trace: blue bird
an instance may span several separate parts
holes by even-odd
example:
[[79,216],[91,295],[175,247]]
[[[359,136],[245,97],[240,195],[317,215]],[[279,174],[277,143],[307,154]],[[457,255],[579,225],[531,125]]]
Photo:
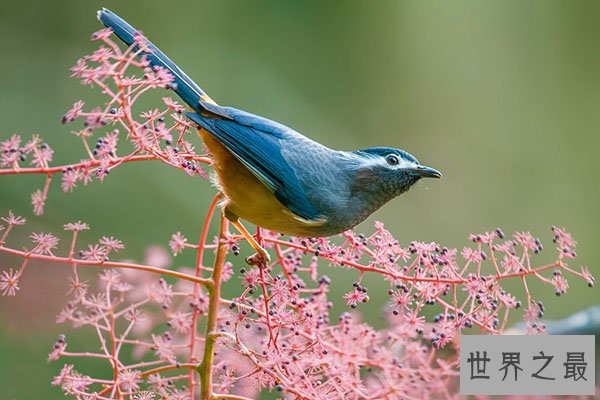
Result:
[[[174,90],[191,109],[186,116],[198,126],[199,133],[212,155],[216,186],[221,191],[223,198],[221,205],[224,214],[244,236],[258,253],[253,262],[270,260],[268,254],[238,220],[243,219],[261,227],[290,235],[306,237],[331,236],[353,228],[390,200],[405,192],[422,177],[441,178],[441,173],[434,169],[420,164],[418,160],[406,151],[394,148],[376,147],[353,151],[340,151],[331,149],[279,123],[238,109],[218,105],[174,63],[151,42],[147,42],[148,50],[146,55],[151,65],[168,69],[175,78]],[[137,30],[113,12],[105,9],[98,12],[98,19],[128,45],[133,44]]]

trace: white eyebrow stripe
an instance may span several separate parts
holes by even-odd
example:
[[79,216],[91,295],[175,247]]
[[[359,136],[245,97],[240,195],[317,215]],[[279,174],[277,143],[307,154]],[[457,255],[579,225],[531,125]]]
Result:
[[416,166],[418,164],[411,161],[409,161],[399,156],[398,155],[399,162],[398,167],[401,168],[412,168]]
[[[381,155],[369,153],[365,152],[359,155],[351,152],[340,152],[341,155],[363,166],[373,166],[377,165],[387,167],[389,167],[389,165],[385,159],[385,155]],[[399,162],[396,168],[400,169],[407,168],[413,168],[420,164],[404,159],[401,155],[394,153],[389,153],[394,155],[398,157]]]

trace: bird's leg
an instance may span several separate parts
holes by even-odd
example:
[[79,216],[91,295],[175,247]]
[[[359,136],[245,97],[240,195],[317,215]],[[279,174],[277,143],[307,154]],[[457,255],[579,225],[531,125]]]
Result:
[[246,258],[246,262],[251,265],[261,265],[265,266],[269,264],[270,260],[270,256],[268,253],[254,237],[244,226],[238,219],[230,221],[236,228],[244,237],[257,253],[253,255]]

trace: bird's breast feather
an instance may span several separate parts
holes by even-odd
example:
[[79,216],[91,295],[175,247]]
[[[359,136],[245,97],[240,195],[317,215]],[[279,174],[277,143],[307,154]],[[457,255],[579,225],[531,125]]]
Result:
[[[297,145],[298,134],[289,128],[268,119],[228,107],[216,106],[224,109],[221,114],[212,116],[210,109],[208,115],[202,115],[195,113],[185,113],[189,118],[207,131],[222,144],[272,192],[281,203],[297,216],[308,221],[318,221],[322,218],[321,214],[311,202],[306,193],[305,188],[298,178],[297,174],[301,174],[302,165],[296,162],[290,164],[282,150],[286,147],[286,152],[290,151],[290,147]],[[231,118],[222,118],[224,112]],[[291,150],[302,151],[301,148]]]

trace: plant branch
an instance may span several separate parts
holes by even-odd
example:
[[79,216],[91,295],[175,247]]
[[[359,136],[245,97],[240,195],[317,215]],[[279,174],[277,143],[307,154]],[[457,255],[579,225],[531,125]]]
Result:
[[45,261],[62,264],[82,266],[92,266],[96,267],[139,270],[177,278],[207,286],[211,284],[211,280],[202,278],[176,271],[146,265],[122,262],[100,261],[95,261],[38,254],[34,254],[30,252],[8,248],[0,245],[0,253],[11,254],[22,258]]
[[213,269],[213,274],[210,283],[207,287],[209,292],[209,301],[206,330],[204,354],[202,362],[198,370],[200,375],[201,387],[201,391],[200,400],[210,400],[212,395],[212,371],[214,355],[214,349],[216,342],[216,338],[213,334],[217,328],[218,314],[220,306],[221,292],[221,283],[223,268],[227,251],[226,239],[228,234],[228,222],[221,213],[219,239],[219,243]]
[[[22,168],[0,169],[0,175],[38,174],[53,174],[62,173],[69,168],[75,169],[82,168],[96,167],[101,165],[101,161],[97,160],[89,160],[78,163],[51,167],[40,167]],[[108,167],[111,167],[117,164],[153,160],[162,160],[162,158],[152,154],[147,154],[143,155],[138,155],[123,157],[112,158],[108,163]],[[206,164],[212,163],[209,157],[191,156],[183,156],[187,159]]]

